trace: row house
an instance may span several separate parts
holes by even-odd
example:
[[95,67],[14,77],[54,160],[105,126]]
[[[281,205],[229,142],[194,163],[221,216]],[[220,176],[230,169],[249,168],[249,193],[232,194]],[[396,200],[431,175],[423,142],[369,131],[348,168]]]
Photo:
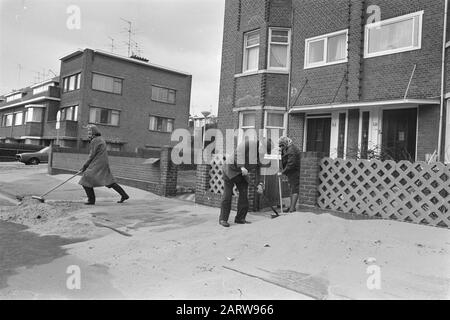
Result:
[[[20,105],[27,109],[32,108],[33,113],[23,117],[27,126],[29,118],[40,122],[40,131],[33,132],[36,143],[44,145],[54,142],[63,147],[86,148],[88,143],[86,126],[91,123],[98,126],[107,144],[108,150],[117,151],[134,151],[138,148],[157,148],[171,143],[171,132],[176,128],[188,128],[192,76],[187,73],[152,64],[143,59],[130,58],[99,50],[86,49],[75,51],[61,58],[60,75],[57,79],[56,85],[48,90],[54,90],[58,98],[45,97],[53,99],[54,104],[39,103],[42,109],[37,108],[34,96],[30,99],[21,98]],[[16,115],[19,105],[8,100],[8,95],[0,106],[0,115],[4,120],[0,128],[0,140],[28,143],[27,134],[18,134],[18,123]],[[42,112],[36,114],[35,108]]]
[[219,126],[223,129],[230,128],[279,130],[290,136],[303,151],[320,151],[331,157],[350,158],[370,158],[376,154],[396,160],[426,160],[440,151],[440,159],[450,162],[450,125],[447,100],[450,96],[450,66],[447,46],[446,0],[265,0],[226,0],[225,9],[219,108]]

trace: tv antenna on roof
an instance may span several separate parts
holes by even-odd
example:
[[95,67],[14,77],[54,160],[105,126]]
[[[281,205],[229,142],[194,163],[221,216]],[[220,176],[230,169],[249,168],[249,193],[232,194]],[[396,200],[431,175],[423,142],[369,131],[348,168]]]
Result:
[[128,34],[128,43],[127,41],[128,49],[128,57],[130,57],[131,43],[132,27],[132,22],[128,20],[121,18],[120,19],[124,21],[129,25],[127,30],[126,31]]
[[111,52],[113,53],[115,48],[114,43],[114,38],[113,38],[109,36],[108,37],[111,41]]

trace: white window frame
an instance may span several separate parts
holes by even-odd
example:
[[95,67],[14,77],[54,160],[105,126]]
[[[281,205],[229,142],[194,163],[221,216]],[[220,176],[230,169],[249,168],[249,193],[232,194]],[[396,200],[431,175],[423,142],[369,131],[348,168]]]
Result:
[[[334,32],[310,38],[305,39],[305,50],[304,69],[309,69],[319,67],[332,65],[344,63],[348,63],[348,29],[345,29]],[[345,51],[347,52],[345,59],[337,61],[331,62],[327,62],[328,48],[328,38],[335,36],[342,35],[340,34],[345,34],[346,38],[346,47]],[[324,40],[324,52],[323,54],[324,60],[320,62],[313,63],[309,63],[309,44],[319,40]]]
[[[14,122],[14,113],[3,114],[2,125],[4,127],[9,127],[13,126]],[[9,116],[11,120],[11,122],[8,126],[8,122],[7,120]]]
[[[422,41],[422,35],[423,15],[424,11],[420,11],[396,17],[365,25],[364,42],[364,58],[369,58],[409,51],[417,50],[421,49]],[[419,24],[418,22],[419,29],[418,42],[417,46],[414,46],[414,37],[416,30],[413,29],[412,36],[413,37],[412,46],[396,49],[392,49],[378,52],[374,53],[369,53],[369,30],[372,29],[381,27],[385,25],[403,21],[408,20],[415,17],[419,17]],[[415,25],[413,22],[413,28]]]
[[10,95],[6,97],[6,102],[9,102],[20,99],[23,97],[23,93],[21,92],[17,93],[15,93]]
[[[250,73],[259,70],[259,60],[261,41],[260,31],[259,29],[257,30],[251,31],[244,33],[243,52],[242,69],[242,73]],[[248,56],[247,55],[247,49],[252,48],[256,48],[254,47],[258,47],[258,53],[257,57],[258,57],[256,65],[256,69],[245,69],[246,65],[248,65],[247,60]],[[247,40],[250,35],[255,35],[253,34],[258,34],[259,38],[259,41],[257,45],[247,46]]]
[[[165,117],[163,116],[149,115],[149,121],[148,130],[154,132],[168,133],[172,133],[174,131],[175,119],[173,118]],[[159,118],[162,122],[163,118],[167,120],[165,131],[163,127],[162,130],[157,130],[157,128],[152,128],[150,127],[151,123],[151,118],[154,118],[156,121],[156,126]],[[170,120],[171,120],[172,125],[171,130],[168,130],[169,119]]]
[[[19,126],[23,125],[24,119],[23,120],[24,112],[22,111],[18,112],[15,112],[14,114],[14,118],[13,122],[14,126]],[[20,113],[20,119],[21,119],[20,123],[17,123],[17,118]]]
[[[291,61],[290,62],[291,54],[290,56],[291,48],[291,29],[287,28],[271,27],[270,29],[269,27],[268,52],[268,70],[275,70],[286,71],[290,69],[290,65]],[[270,58],[271,56],[271,48],[272,44],[279,45],[285,45],[287,48],[286,67],[272,67]],[[288,31],[288,43],[273,42],[271,41],[272,37],[272,32],[273,30],[280,31]]]
[[[256,127],[256,112],[252,111],[244,111],[239,113],[239,129],[244,129],[242,130],[249,129],[255,129]],[[251,126],[243,126],[243,122],[244,114],[254,114],[255,116],[255,125]]]

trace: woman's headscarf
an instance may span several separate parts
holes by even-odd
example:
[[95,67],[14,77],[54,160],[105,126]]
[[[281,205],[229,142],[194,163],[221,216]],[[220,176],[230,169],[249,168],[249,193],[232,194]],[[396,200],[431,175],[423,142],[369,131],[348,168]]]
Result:
[[87,127],[88,131],[90,129],[92,133],[93,138],[94,137],[97,136],[101,136],[101,133],[97,127],[98,126],[92,125],[88,125]]
[[278,142],[279,146],[279,147],[284,148],[288,147],[289,146],[293,143],[292,139],[291,139],[286,136],[281,136],[283,137],[280,137]]

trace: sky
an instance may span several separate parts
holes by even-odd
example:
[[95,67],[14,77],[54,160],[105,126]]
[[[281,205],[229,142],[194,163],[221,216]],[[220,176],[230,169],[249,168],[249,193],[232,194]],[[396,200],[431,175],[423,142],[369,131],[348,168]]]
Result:
[[[208,111],[217,114],[225,0],[0,0],[0,93],[4,94],[41,81],[59,74],[60,58],[73,51],[86,48],[99,49],[126,56],[128,52],[128,23],[123,20],[131,21],[133,33],[132,38],[137,44],[137,50],[134,41],[131,50],[155,64],[186,72],[192,74],[191,114],[198,114],[202,111]],[[79,20],[75,15],[72,5],[79,9]]]

